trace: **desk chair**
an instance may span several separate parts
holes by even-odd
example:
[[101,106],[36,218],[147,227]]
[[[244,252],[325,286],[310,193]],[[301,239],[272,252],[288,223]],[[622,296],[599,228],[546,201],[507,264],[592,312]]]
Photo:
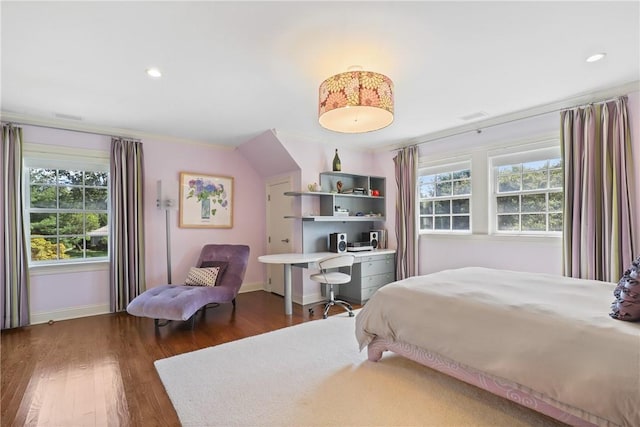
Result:
[[[326,319],[331,306],[339,305],[346,309],[350,317],[354,316],[351,305],[344,301],[335,299],[334,288],[332,286],[349,283],[351,280],[352,268],[355,258],[353,255],[348,254],[346,255],[332,255],[324,258],[318,261],[318,265],[320,269],[319,273],[311,275],[310,279],[319,283],[328,285],[329,297],[327,301],[315,305],[308,310],[311,315],[314,313],[313,307],[324,304],[325,306],[322,318]],[[348,273],[341,272],[335,270],[342,267],[348,267]]]

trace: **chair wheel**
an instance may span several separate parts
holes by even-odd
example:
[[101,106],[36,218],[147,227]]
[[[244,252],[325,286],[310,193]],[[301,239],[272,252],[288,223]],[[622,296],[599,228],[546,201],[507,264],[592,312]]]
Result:
[[328,317],[328,315],[324,314],[323,315],[323,319],[327,319]]
[[311,308],[309,309],[308,310],[309,314],[312,314],[310,315],[314,314],[314,310]]
[[349,317],[354,317],[354,313],[353,312],[349,312]]

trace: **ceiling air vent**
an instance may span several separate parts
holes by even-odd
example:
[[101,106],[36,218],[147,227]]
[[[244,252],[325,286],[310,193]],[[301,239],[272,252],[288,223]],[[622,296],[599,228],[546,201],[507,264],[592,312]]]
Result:
[[477,112],[476,112],[460,117],[461,120],[466,121],[478,120],[479,119],[488,117],[488,113],[481,111]]
[[82,117],[74,115],[67,114],[61,113],[54,113],[54,116],[59,119],[70,120],[81,121],[82,119]]

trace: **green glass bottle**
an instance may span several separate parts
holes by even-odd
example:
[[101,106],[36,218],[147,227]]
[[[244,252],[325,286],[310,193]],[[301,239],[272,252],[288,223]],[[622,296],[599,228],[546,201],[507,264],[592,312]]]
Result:
[[333,161],[333,171],[341,171],[341,163],[340,159],[338,155],[338,149],[335,150],[335,155]]

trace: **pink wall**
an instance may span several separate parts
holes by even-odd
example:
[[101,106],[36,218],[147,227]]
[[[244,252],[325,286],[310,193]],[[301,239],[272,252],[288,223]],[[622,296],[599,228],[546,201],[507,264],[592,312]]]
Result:
[[[165,213],[156,208],[156,182],[161,179],[165,187],[173,188],[177,194],[177,182],[181,171],[233,176],[235,188],[234,225],[232,229],[187,229],[178,227],[177,210],[171,211],[171,242],[173,283],[183,281],[205,243],[242,243],[251,246],[251,257],[246,276],[244,288],[260,288],[264,282],[265,268],[256,258],[265,252],[266,217],[264,196],[265,183],[238,150],[217,148],[205,145],[170,142],[162,140],[143,140],[145,159],[145,204],[146,264],[147,286],[152,287],[166,282]],[[420,238],[420,272],[425,273],[445,268],[474,264],[555,272],[559,271],[559,245],[517,243],[472,235],[470,239]],[[31,282],[32,290],[31,313],[53,313],[75,307],[90,309],[108,306],[109,274],[104,268],[91,272],[33,274]],[[395,151],[365,152],[338,145],[344,172],[383,176],[387,178],[387,228],[390,247],[395,248],[395,183],[393,159]],[[330,170],[335,147],[280,135],[278,137],[301,169],[294,174],[294,184],[304,188],[308,183],[317,181],[319,172]],[[85,133],[28,126],[23,126],[26,143],[46,144],[109,151],[110,137]],[[634,164],[640,164],[640,92],[629,93],[629,117],[631,128]],[[421,145],[421,156],[452,151],[472,145],[474,136],[464,136]],[[523,127],[527,120],[485,130],[482,138],[516,137],[530,131]],[[547,131],[557,126],[557,119],[543,116],[531,121],[533,129]],[[640,190],[640,173],[635,173],[636,188]],[[520,265],[522,259],[535,260],[535,264]],[[640,213],[640,194],[637,201]],[[497,251],[503,254],[496,258]]]
[[[487,235],[485,231],[469,236],[422,235],[419,240],[419,274],[426,274],[444,269],[475,265],[480,266],[557,274],[562,274],[562,250],[560,238],[513,238]],[[555,112],[483,129],[481,135],[472,132],[420,145],[420,156],[426,158],[448,156],[452,153],[470,152],[484,145],[502,142],[524,141],[555,133],[558,138],[559,113]],[[632,137],[633,165],[640,165],[640,92],[636,91],[628,95],[628,111]],[[636,166],[635,171],[637,206],[640,213],[640,175]],[[640,248],[640,242],[636,242],[636,248]]]
[[[237,150],[216,148],[212,146],[143,139],[145,176],[145,208],[146,272],[147,288],[166,283],[166,260],[165,213],[156,208],[156,182],[161,179],[166,187],[174,186],[176,199],[180,171],[234,176],[234,212],[233,229],[187,229],[178,227],[178,210],[171,211],[171,231],[172,277],[174,283],[184,281],[188,270],[195,262],[202,246],[208,243],[238,243],[250,245],[251,255],[243,287],[262,286],[264,279],[263,268],[257,260],[265,245],[265,223],[264,184]],[[52,319],[69,317],[69,313],[80,310],[85,314],[104,312],[109,303],[109,273],[104,264],[93,271],[72,272],[64,271],[53,272],[49,269],[31,275],[31,311],[36,318],[46,315]],[[109,151],[111,137],[99,135],[31,126],[23,126],[25,141],[29,143]]]
[[262,268],[256,257],[264,253],[265,241],[266,214],[264,200],[264,182],[249,165],[238,150],[216,148],[202,144],[189,144],[152,140],[144,140],[145,170],[145,203],[146,274],[148,287],[152,287],[166,282],[166,265],[165,212],[156,208],[156,186],[158,180],[162,180],[163,186],[171,188],[171,183],[175,184],[175,199],[178,200],[178,182],[180,172],[194,172],[213,175],[232,176],[234,180],[234,198],[233,227],[229,229],[205,229],[179,228],[178,210],[171,211],[171,222],[172,281],[176,283],[184,281],[190,267],[194,265],[203,245],[209,243],[233,243],[250,245],[251,251],[250,260],[245,278],[245,285],[264,282]]

